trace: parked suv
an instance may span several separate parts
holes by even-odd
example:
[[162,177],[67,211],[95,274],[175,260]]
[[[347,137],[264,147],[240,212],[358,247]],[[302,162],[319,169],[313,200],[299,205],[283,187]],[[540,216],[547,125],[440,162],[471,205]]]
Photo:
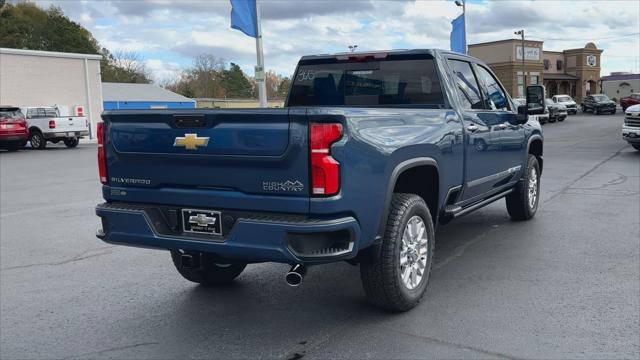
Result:
[[570,115],[574,114],[573,115],[577,114],[578,110],[577,103],[568,95],[553,95],[552,99],[554,103],[562,105],[566,107],[567,113]]
[[[292,265],[284,280],[291,286],[300,286],[307,266],[343,261],[359,265],[364,290],[374,305],[402,312],[416,306],[425,293],[434,259],[436,223],[443,224],[505,197],[507,211],[514,220],[530,220],[538,209],[543,158],[543,139],[540,123],[526,117],[545,111],[543,86],[527,87],[527,106],[516,107],[488,65],[473,57],[441,50],[405,50],[368,53],[347,53],[304,56],[298,64],[284,109],[105,111],[98,126],[98,165],[104,202],[95,209],[102,222],[96,236],[109,243],[170,250],[173,263],[184,279],[210,286],[231,282],[249,263],[273,261]],[[492,147],[475,146],[480,138]]]
[[620,104],[624,112],[629,106],[640,104],[640,93],[634,93],[627,97],[621,98],[620,100]]
[[0,147],[12,151],[16,151],[26,145],[28,137],[28,133],[25,118],[19,108],[8,106],[0,106]]
[[623,139],[633,146],[636,150],[640,151],[640,104],[630,106],[626,109],[625,114],[624,124],[622,130]]
[[608,98],[608,96],[603,94],[587,95],[581,105],[583,112],[590,111],[597,115],[607,112],[614,114],[616,113],[616,103]]

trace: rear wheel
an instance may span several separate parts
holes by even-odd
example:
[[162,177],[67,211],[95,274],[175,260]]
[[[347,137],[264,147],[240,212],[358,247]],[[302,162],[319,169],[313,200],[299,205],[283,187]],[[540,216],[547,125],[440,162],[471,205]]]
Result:
[[240,275],[245,268],[247,264],[238,262],[222,262],[210,253],[188,253],[193,261],[189,267],[182,263],[182,256],[187,253],[177,250],[171,251],[171,256],[174,264],[179,273],[186,279],[193,282],[198,283],[204,286],[214,286],[227,284],[233,281],[236,277]]
[[364,289],[370,302],[376,306],[390,311],[406,311],[416,306],[424,296],[429,279],[432,264],[435,241],[434,228],[430,212],[426,204],[422,198],[413,194],[393,194],[389,217],[387,223],[379,254],[371,259],[360,264],[361,277]]
[[514,189],[506,198],[506,204],[508,213],[513,220],[528,220],[534,216],[538,208],[540,188],[540,170],[537,158],[533,155],[529,154],[527,163],[524,170],[523,176]]
[[47,142],[43,135],[40,131],[35,131],[31,133],[29,140],[30,143],[32,148],[41,150],[46,148],[46,144]]
[[65,138],[63,141],[65,145],[69,148],[74,148],[78,146],[79,142],[79,138]]
[[596,108],[594,108],[593,113],[596,115],[600,115],[600,110]]

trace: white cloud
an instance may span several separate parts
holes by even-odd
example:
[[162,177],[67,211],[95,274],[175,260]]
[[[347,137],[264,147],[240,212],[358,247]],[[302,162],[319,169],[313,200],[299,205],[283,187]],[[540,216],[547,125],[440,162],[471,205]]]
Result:
[[[452,20],[461,10],[450,1],[302,1],[264,0],[262,4],[265,58],[266,67],[286,75],[291,74],[299,57],[306,54],[346,51],[348,45],[357,44],[362,51],[396,48],[448,48]],[[228,1],[189,1],[147,0],[125,1],[66,1],[50,0],[42,2],[43,6],[53,3],[60,6],[73,19],[89,29],[100,42],[111,50],[137,51],[146,58],[161,61],[152,65],[157,79],[175,71],[175,66],[189,66],[191,57],[206,52],[239,64],[250,74],[255,63],[255,40],[230,27],[230,5]],[[618,70],[640,71],[640,36],[618,37],[625,34],[638,33],[640,26],[640,2],[628,1],[504,1],[468,2],[467,7],[467,27],[469,44],[515,37],[514,30],[524,28],[528,37],[545,40],[544,49],[557,50],[582,47],[590,40],[604,50],[602,61],[602,75]],[[161,66],[174,66],[165,72]]]

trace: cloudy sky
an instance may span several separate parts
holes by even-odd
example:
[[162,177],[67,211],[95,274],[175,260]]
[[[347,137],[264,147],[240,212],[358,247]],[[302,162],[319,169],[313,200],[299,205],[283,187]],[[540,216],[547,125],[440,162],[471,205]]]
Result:
[[[321,0],[317,1],[261,0],[266,68],[290,76],[299,57],[305,54],[347,51],[347,45],[358,44],[358,50],[374,50],[400,48],[449,48],[450,21],[462,11],[451,0],[403,1],[362,0],[354,1]],[[182,68],[189,66],[194,55],[208,53],[239,65],[252,75],[255,62],[255,40],[230,27],[230,4],[228,0],[199,0],[195,1],[141,0],[104,1],[100,0],[43,0],[35,2],[44,8],[52,4],[61,7],[70,18],[88,28],[100,43],[112,51],[124,50],[141,53],[157,81],[175,76]],[[640,71],[640,1],[495,1],[469,0],[467,7],[468,44],[516,37],[513,31],[524,28],[529,39],[544,40],[544,50],[560,50],[582,47],[591,40],[604,51],[602,61],[603,75],[613,71]]]

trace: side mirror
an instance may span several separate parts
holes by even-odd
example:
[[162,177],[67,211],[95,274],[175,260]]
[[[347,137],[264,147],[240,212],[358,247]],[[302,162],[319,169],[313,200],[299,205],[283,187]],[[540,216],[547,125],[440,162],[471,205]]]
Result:
[[544,113],[546,108],[545,101],[545,90],[543,86],[539,85],[529,85],[526,89],[527,114],[531,115],[542,114]]
[[519,107],[518,105],[516,119],[517,124],[523,124],[527,123],[528,119],[528,110],[526,105],[520,105]]

